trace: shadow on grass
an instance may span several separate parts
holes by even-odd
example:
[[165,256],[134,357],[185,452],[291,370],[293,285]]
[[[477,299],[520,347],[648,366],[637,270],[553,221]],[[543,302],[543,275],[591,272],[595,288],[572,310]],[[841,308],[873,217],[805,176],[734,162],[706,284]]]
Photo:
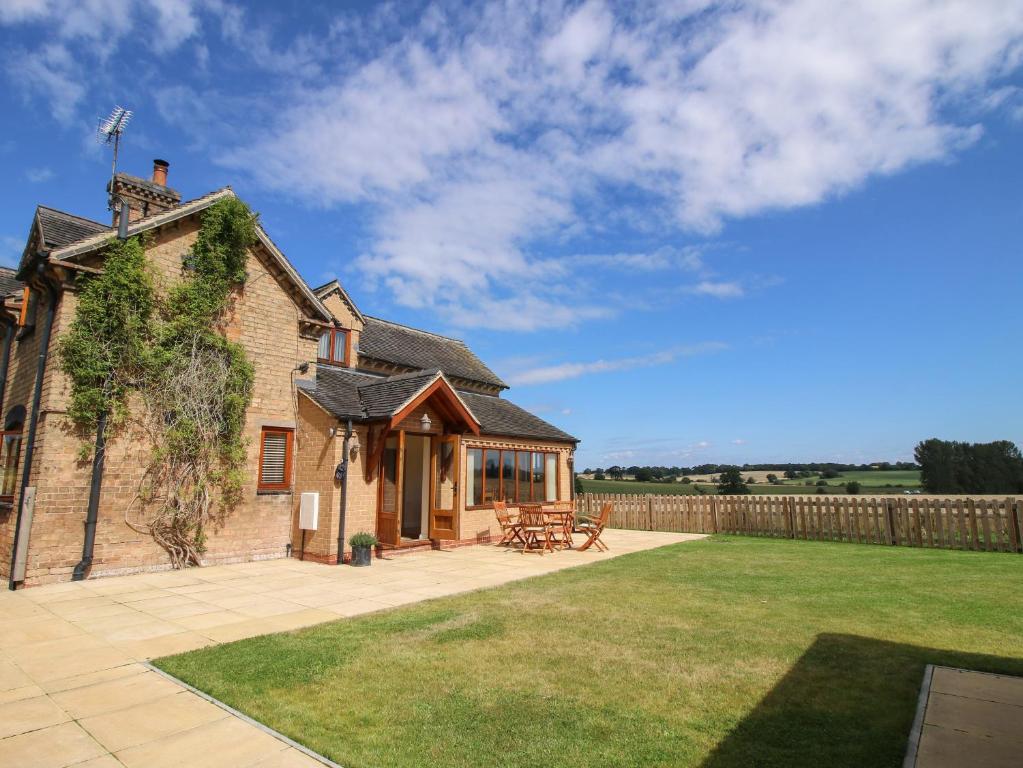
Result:
[[842,766],[900,766],[903,759],[926,663],[1023,676],[1023,659],[964,653],[889,642],[851,635],[821,634],[782,679],[702,763],[701,768],[745,768],[753,766],[824,766],[831,768]]

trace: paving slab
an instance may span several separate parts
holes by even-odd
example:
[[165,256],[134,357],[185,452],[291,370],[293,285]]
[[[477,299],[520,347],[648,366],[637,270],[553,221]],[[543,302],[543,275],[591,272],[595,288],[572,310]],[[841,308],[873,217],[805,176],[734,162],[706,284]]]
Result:
[[928,666],[922,687],[916,720],[904,764],[905,768],[1006,768],[1023,765],[1023,678],[944,667]]
[[491,586],[600,561],[632,552],[704,537],[697,535],[607,530],[604,535],[611,553],[565,551],[534,558],[489,545],[423,552],[375,560],[370,568],[337,567],[288,559],[113,577],[0,593],[0,766],[103,768],[115,766],[233,766],[258,768],[322,768],[322,763],[283,740],[138,662],[209,645],[309,626]]

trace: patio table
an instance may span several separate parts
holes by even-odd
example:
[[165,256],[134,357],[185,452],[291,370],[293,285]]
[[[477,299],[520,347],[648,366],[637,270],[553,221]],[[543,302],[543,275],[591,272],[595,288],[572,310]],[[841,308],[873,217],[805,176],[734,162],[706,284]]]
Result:
[[574,520],[574,516],[573,511],[549,508],[545,508],[543,511],[546,520],[557,529],[555,532],[558,537],[557,541],[562,548],[573,548],[573,543],[572,532]]

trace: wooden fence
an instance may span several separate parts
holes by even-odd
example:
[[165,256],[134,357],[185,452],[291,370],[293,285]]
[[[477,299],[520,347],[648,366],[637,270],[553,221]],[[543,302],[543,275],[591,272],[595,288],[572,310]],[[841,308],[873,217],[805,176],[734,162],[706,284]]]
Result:
[[614,504],[610,527],[642,530],[699,533],[725,533],[766,537],[985,551],[1023,552],[1023,531],[1020,526],[1021,503],[1013,498],[998,499],[797,495],[732,496],[631,494],[584,494],[577,497],[578,513],[596,517],[606,501]]

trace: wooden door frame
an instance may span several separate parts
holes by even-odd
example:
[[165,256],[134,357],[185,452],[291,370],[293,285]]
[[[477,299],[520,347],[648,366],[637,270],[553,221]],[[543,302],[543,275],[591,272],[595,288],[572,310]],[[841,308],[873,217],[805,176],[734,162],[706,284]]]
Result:
[[[428,520],[429,524],[428,536],[432,540],[457,540],[460,522],[459,503],[461,460],[460,462],[461,434],[432,434],[430,444],[430,484],[429,493],[430,499]],[[436,448],[438,442],[449,442],[453,443],[453,464],[451,474],[453,481],[452,503],[451,507],[452,525],[450,537],[442,537],[434,536],[434,517],[436,493],[436,481],[438,477],[438,472],[436,464],[438,452]]]

